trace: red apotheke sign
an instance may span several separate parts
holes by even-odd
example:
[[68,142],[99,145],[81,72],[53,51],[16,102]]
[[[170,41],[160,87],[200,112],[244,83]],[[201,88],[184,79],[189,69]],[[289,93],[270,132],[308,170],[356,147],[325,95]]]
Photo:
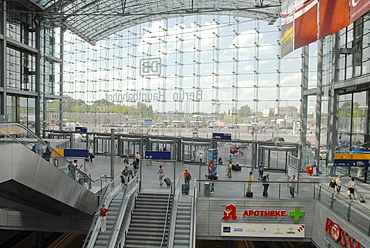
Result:
[[361,248],[361,244],[352,236],[350,236],[347,232],[342,229],[341,228],[339,224],[335,223],[329,218],[327,218],[326,221],[325,230],[331,237],[334,241],[339,242],[340,247],[357,248]]

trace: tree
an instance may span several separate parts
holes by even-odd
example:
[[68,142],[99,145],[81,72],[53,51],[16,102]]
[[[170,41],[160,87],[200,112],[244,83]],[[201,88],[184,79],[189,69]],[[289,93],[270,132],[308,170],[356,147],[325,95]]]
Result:
[[238,112],[238,115],[241,117],[247,117],[252,115],[252,113],[251,108],[247,105],[243,106],[242,106]]

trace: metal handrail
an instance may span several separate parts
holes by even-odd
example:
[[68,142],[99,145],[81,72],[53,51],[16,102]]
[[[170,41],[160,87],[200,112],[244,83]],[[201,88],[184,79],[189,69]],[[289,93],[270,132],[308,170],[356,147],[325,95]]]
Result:
[[[101,222],[99,216],[94,216],[94,218],[91,225],[88,233],[85,239],[85,241],[82,247],[85,248],[92,248],[94,245],[98,236]],[[122,189],[120,185],[106,195],[107,191],[105,192],[103,196],[102,201],[104,205],[109,206],[112,200],[118,193],[121,189]],[[115,182],[118,178],[120,181],[120,177],[118,177],[110,183],[106,188],[115,183]],[[100,208],[100,203],[99,205],[96,212],[98,213]]]
[[[126,188],[125,187],[124,196],[120,204],[120,208],[119,208],[117,217],[113,226],[113,229],[108,240],[107,248],[108,247],[116,247],[117,242],[118,238],[122,225],[123,220],[128,206],[129,200],[134,192],[137,192],[138,188],[137,186],[138,184],[139,179],[135,176],[128,184]],[[127,190],[131,187],[130,191],[128,193]],[[136,182],[134,187],[133,185],[135,181]]]
[[171,186],[170,191],[168,195],[167,207],[166,212],[165,221],[163,229],[162,239],[160,247],[161,248],[163,247],[165,241],[166,233],[167,224],[170,216],[169,217],[170,200],[173,199],[172,188],[174,185],[174,183],[172,183]]
[[198,191],[197,184],[197,180],[196,177],[194,181],[193,192],[193,196],[191,199],[191,213],[190,232],[190,241],[189,239],[190,248],[191,248],[195,247],[196,237],[196,200]]
[[[19,140],[8,133],[1,129],[2,126],[7,127],[13,126],[17,126],[25,130],[25,131],[33,136],[39,142],[43,145],[47,147],[53,152],[58,155],[58,157],[62,159],[66,162],[67,166],[57,167],[61,170],[67,168],[68,168],[69,160],[68,160],[52,147],[45,142],[45,141],[40,138],[31,130],[25,126],[19,123],[0,123],[0,131],[4,133],[13,140],[22,145],[24,145]],[[88,186],[89,184],[89,183],[97,181],[98,179],[94,181],[84,172],[78,168],[76,167],[75,166],[76,171],[85,179],[88,181]]]
[[171,218],[169,228],[169,233],[167,242],[167,246],[168,248],[172,248],[173,246],[175,234],[176,223],[178,206],[181,189],[177,187],[176,186],[179,182],[179,178],[178,177],[174,183],[175,185],[175,189],[173,200],[171,214]]

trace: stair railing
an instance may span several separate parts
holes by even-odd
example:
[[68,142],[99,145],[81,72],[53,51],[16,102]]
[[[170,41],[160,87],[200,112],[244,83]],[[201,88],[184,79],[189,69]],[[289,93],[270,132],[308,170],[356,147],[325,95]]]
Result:
[[197,206],[196,208],[197,202],[197,197],[198,191],[197,184],[197,180],[196,177],[194,181],[193,192],[193,196],[191,199],[191,214],[190,233],[190,240],[189,245],[190,243],[190,248],[192,248],[196,247],[196,216]]
[[[12,141],[16,143],[20,144],[26,147],[31,150],[34,150],[28,146],[27,146],[27,139],[31,138],[35,139],[38,144],[48,148],[52,152],[56,154],[56,156],[62,160],[64,164],[61,166],[56,166],[59,170],[68,175],[69,170],[68,169],[69,161],[56,150],[43,140],[39,137],[31,130],[25,126],[19,123],[0,123],[0,143],[1,141],[1,134],[8,138]],[[76,178],[81,178],[85,182],[87,182],[87,188],[90,189],[92,188],[92,183],[98,182],[99,185],[100,177],[94,180],[88,175],[83,171],[76,167],[75,168],[78,175]],[[43,154],[35,153],[42,157]],[[25,138],[24,142],[21,138]],[[34,142],[28,142],[29,143],[36,143]]]
[[[131,216],[131,210],[134,204],[133,203],[135,202],[131,202],[131,205],[129,206],[132,195],[135,195],[135,199],[138,191],[139,179],[135,176],[128,184],[124,192],[124,196],[122,199],[114,225],[112,231],[108,240],[107,247],[117,247],[117,244],[121,244],[122,243],[124,244],[129,225],[131,221],[130,222]],[[123,226],[122,234],[123,232],[122,238],[118,241],[121,230]],[[125,216],[128,217],[124,223]]]
[[181,189],[178,187],[177,186],[179,183],[179,178],[177,178],[175,183],[175,190],[172,205],[171,216],[171,220],[170,220],[168,236],[167,243],[167,247],[169,248],[173,248],[175,235],[176,222],[177,216],[177,210],[179,202],[180,195]]
[[[109,206],[114,197],[122,190],[120,183],[121,178],[118,176],[110,183],[105,188],[103,196],[101,201],[104,205]],[[85,241],[82,247],[85,248],[93,248],[100,230],[101,220],[98,216],[94,216],[93,220],[90,226],[89,231],[85,239]],[[97,213],[98,213],[101,206],[100,202],[96,212]]]
[[172,182],[170,191],[168,195],[167,206],[165,220],[163,230],[162,239],[160,247],[161,248],[165,246],[166,232],[167,224],[169,220],[170,216],[170,205],[171,199],[173,200],[172,188],[174,187],[174,182],[173,184]]

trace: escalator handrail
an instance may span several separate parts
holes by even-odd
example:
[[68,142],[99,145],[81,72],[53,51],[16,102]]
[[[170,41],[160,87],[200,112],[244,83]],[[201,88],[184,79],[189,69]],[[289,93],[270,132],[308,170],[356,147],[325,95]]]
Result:
[[196,212],[197,210],[196,205],[198,189],[197,186],[197,180],[196,177],[194,181],[193,192],[193,196],[191,199],[191,214],[190,233],[190,243],[189,241],[190,247],[195,247],[196,239]]
[[173,191],[174,184],[171,184],[171,187],[168,196],[166,212],[165,221],[163,229],[162,239],[161,243],[160,248],[164,247],[165,240],[166,236],[166,230],[168,221],[170,217],[169,213],[171,209],[170,208],[170,204],[171,198],[173,201],[172,189]]
[[177,187],[179,180],[179,178],[177,178],[175,184],[175,189],[172,206],[171,215],[171,220],[169,226],[168,238],[167,242],[167,246],[168,248],[172,248],[174,244],[175,233],[176,223],[177,214],[178,210],[178,206],[180,195],[181,189]]
[[[124,217],[126,213],[129,201],[131,195],[138,191],[138,188],[139,180],[136,175],[128,184],[126,188],[125,187],[124,195],[120,204],[119,211],[118,209],[118,214],[116,217],[115,223],[114,223],[112,231],[108,240],[107,247],[116,247],[117,241],[119,237],[119,234],[121,230],[124,219]],[[123,235],[123,243],[124,241],[125,235]],[[131,189],[127,192],[128,188],[131,187]],[[133,183],[134,184],[135,183],[132,182],[136,182],[134,187]],[[122,240],[119,241],[122,242]]]
[[[94,247],[97,237],[100,231],[100,227],[101,221],[98,215],[94,215],[93,221],[92,222],[90,226],[88,234],[86,236],[85,241],[82,247],[85,248],[90,247],[90,248]],[[104,205],[109,206],[114,197],[118,194],[121,189],[121,186],[118,186],[106,195],[106,190],[102,198],[102,201]],[[104,188],[106,189],[110,186],[113,185],[116,180],[120,180],[120,177],[118,176],[108,185]],[[99,213],[101,205],[99,202],[99,206],[97,208],[96,213]]]
[[[10,134],[1,129],[2,126],[9,126],[14,125],[12,126],[17,126],[25,130],[26,130],[26,132],[31,134],[34,138],[43,145],[49,148],[50,150],[51,151],[58,155],[58,157],[63,159],[66,163],[67,164],[66,166],[58,167],[56,168],[63,169],[68,168],[69,160],[67,159],[58,152],[52,147],[43,140],[37,136],[34,132],[25,126],[19,123],[0,123],[0,131],[4,132],[5,134],[13,140],[22,145],[21,141],[18,140]],[[79,174],[80,175],[89,182],[95,182],[99,180],[101,179],[99,178],[98,178],[95,180],[94,180],[87,175],[86,173],[79,169],[80,168],[75,167],[75,168]],[[26,147],[29,149],[27,146]]]

